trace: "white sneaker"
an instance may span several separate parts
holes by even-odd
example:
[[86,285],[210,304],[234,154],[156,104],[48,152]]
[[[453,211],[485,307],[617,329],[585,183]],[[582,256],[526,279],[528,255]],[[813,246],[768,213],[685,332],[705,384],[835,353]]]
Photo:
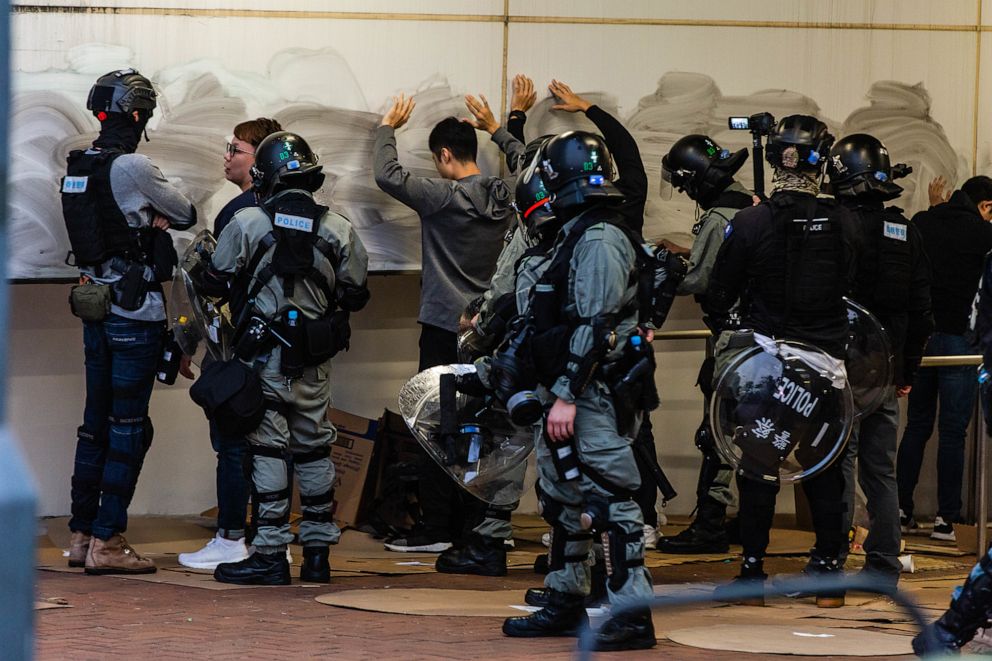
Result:
[[198,569],[215,569],[220,564],[238,562],[248,557],[249,553],[244,539],[234,540],[229,540],[219,536],[214,536],[203,548],[196,552],[179,554],[178,559],[179,564],[186,567]]
[[956,541],[954,529],[952,524],[944,521],[940,516],[935,517],[933,531],[930,536],[931,539],[945,541]]
[[655,527],[645,524],[643,527],[643,536],[645,549],[654,550],[657,548],[657,543],[662,536]]
[[550,548],[551,542],[551,532],[547,532],[542,534],[541,541],[542,545],[546,547],[546,548]]

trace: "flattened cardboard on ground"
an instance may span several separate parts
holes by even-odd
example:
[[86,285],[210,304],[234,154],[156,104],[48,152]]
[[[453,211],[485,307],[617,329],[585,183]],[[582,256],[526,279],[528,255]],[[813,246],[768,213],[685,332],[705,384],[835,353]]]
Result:
[[327,417],[337,430],[337,437],[331,451],[331,455],[335,468],[335,497],[337,504],[335,519],[341,527],[352,526],[357,523],[365,483],[368,473],[378,431],[379,421],[365,418],[329,407]]
[[[978,549],[978,529],[977,525],[971,525],[957,523],[953,524],[956,541],[955,541],[957,549],[965,553],[977,555]],[[992,535],[992,528],[987,527],[987,540],[992,539],[989,535]]]
[[849,628],[828,628],[807,626],[796,623],[788,625],[718,625],[681,629],[668,632],[667,636],[670,640],[683,645],[704,649],[771,654],[826,656],[872,656],[912,654],[911,637]]

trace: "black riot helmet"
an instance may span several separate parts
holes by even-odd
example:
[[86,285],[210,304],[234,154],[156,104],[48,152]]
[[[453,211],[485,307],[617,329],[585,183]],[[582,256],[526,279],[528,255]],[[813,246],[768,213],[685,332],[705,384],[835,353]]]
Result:
[[[539,228],[556,217],[550,205],[550,195],[540,175],[528,167],[524,167],[524,171],[517,177],[513,206],[517,213],[519,219],[526,227],[531,235]],[[522,162],[527,165],[533,164],[545,142],[555,136],[543,136],[530,142],[526,147]]]
[[814,117],[806,115],[791,115],[780,120],[773,133],[769,136],[766,148],[766,159],[774,168],[811,173],[819,172],[827,160],[834,138],[824,123]]
[[710,199],[720,193],[733,181],[733,176],[742,166],[749,156],[746,148],[733,153],[722,148],[705,135],[692,134],[679,139],[662,159],[662,197],[670,200],[673,188],[685,193],[692,199],[698,201]]
[[290,188],[315,192],[323,184],[324,178],[317,156],[302,137],[292,132],[282,131],[267,135],[255,149],[255,161],[250,171],[253,186],[262,200],[266,200],[275,193]]
[[903,188],[895,183],[895,179],[904,177],[913,171],[911,167],[903,164],[891,165],[888,152],[882,143],[876,137],[866,134],[853,134],[842,139],[833,146],[828,171],[834,194],[839,197],[853,197],[870,194],[884,201],[895,199],[903,192]]
[[86,106],[102,122],[108,114],[113,113],[129,114],[136,110],[147,120],[157,106],[156,99],[157,95],[150,80],[132,68],[128,68],[110,72],[100,77],[90,89]]
[[603,138],[595,134],[583,131],[568,131],[548,140],[540,150],[538,160],[533,163],[551,196],[551,206],[557,211],[585,205],[591,202],[603,200],[622,201],[623,195],[611,184],[615,173],[611,156]]

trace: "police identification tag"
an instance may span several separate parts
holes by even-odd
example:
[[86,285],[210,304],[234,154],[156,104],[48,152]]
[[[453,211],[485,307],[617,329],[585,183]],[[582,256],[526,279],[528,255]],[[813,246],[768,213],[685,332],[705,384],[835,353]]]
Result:
[[311,232],[313,228],[313,219],[299,216],[276,212],[275,216],[274,225],[282,228],[307,232]]
[[71,194],[86,193],[88,181],[88,176],[64,176],[61,192]]
[[906,226],[896,223],[885,221],[883,227],[883,234],[885,237],[901,241],[907,241],[907,230]]

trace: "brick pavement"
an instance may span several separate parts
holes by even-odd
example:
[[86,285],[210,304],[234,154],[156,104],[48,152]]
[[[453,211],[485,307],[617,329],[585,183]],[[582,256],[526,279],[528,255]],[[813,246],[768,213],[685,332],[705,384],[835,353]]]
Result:
[[[453,618],[396,615],[335,608],[314,602],[314,596],[332,591],[363,588],[412,587],[443,587],[447,589],[522,589],[539,584],[539,577],[528,571],[512,570],[507,577],[499,579],[431,574],[384,577],[342,577],[326,588],[272,588],[214,591],[122,579],[38,571],[37,592],[39,598],[63,597],[74,608],[49,610],[36,613],[38,659],[72,659],[76,661],[103,659],[201,659],[222,660],[334,658],[381,661],[399,659],[521,659],[528,658],[565,659],[574,656],[574,639],[508,639],[499,632],[500,618],[469,617]],[[665,568],[653,571],[657,583],[728,580],[736,572],[736,564],[720,563]],[[736,654],[689,648],[663,641],[652,651],[606,655],[602,658],[662,658],[716,661],[741,658]],[[777,558],[769,561],[771,571],[796,571],[803,564],[801,559]],[[826,657],[788,656],[791,661]],[[874,657],[881,659],[913,657]]]

